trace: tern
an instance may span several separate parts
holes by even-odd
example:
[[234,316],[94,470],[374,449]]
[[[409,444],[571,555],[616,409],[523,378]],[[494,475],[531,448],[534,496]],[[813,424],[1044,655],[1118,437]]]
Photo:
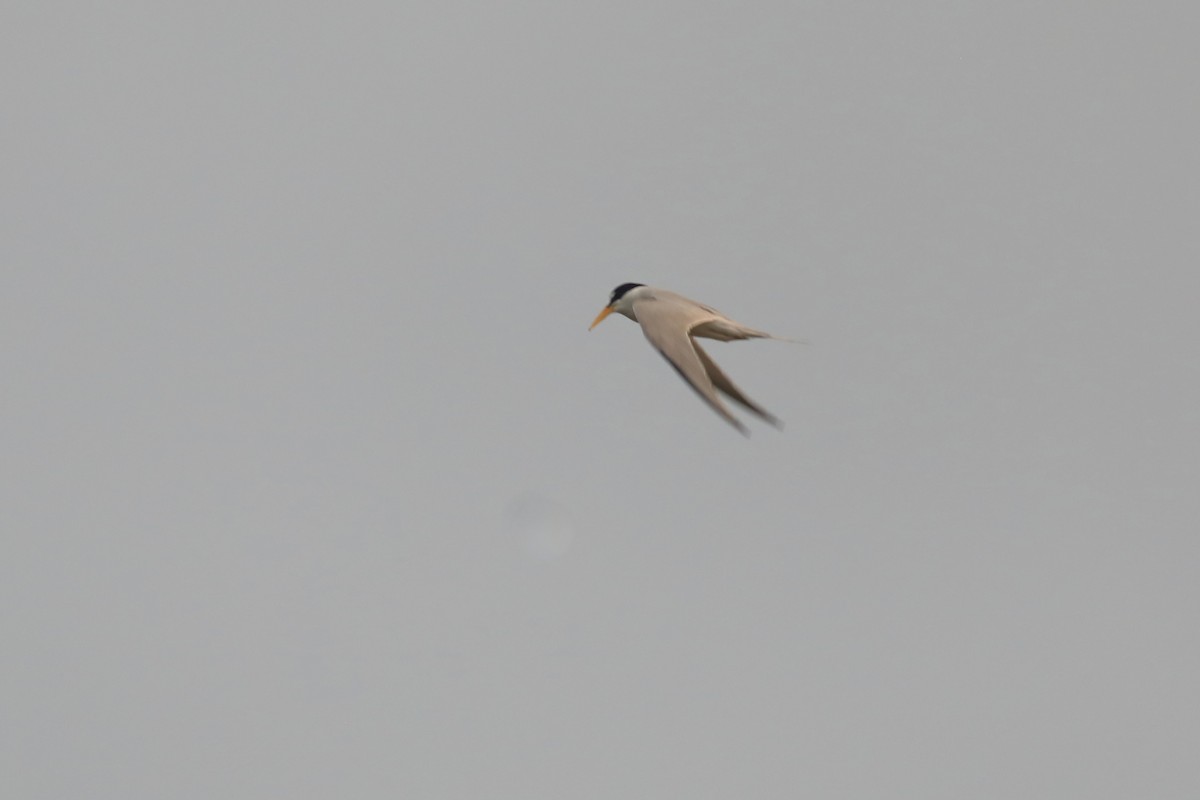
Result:
[[593,329],[612,313],[622,314],[640,325],[645,336],[676,371],[714,411],[743,434],[750,434],[746,426],[733,415],[717,395],[718,391],[775,427],[782,428],[782,422],[743,394],[695,341],[697,337],[717,340],[722,342],[760,338],[790,341],[740,324],[712,308],[672,292],[638,283],[624,283],[613,290],[608,303],[599,313],[589,328]]

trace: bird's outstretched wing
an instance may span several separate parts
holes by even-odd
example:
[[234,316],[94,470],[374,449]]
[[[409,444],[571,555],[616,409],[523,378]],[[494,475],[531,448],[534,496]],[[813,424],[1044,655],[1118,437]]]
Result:
[[734,417],[718,396],[712,375],[716,376],[726,394],[757,412],[762,412],[750,403],[697,347],[689,334],[692,327],[719,316],[710,310],[699,306],[662,299],[648,298],[634,303],[634,312],[645,336],[679,374],[714,411],[745,435],[749,433],[745,425]]
[[692,344],[705,370],[708,377],[716,389],[720,391],[768,423],[778,428],[783,428],[783,422],[746,397],[736,386],[720,369],[693,338]]

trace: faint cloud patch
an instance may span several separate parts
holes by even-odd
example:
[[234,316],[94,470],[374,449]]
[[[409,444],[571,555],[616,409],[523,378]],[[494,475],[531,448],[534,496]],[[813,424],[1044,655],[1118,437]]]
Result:
[[541,495],[530,493],[521,496],[510,502],[505,512],[505,527],[510,537],[526,556],[536,561],[547,562],[560,558],[569,551],[574,541],[575,533],[566,509],[560,503]]

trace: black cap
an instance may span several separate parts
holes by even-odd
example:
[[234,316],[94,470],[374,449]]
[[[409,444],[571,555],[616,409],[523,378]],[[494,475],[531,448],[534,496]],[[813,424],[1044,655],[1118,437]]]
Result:
[[639,283],[624,283],[615,288],[611,293],[610,304],[614,303],[631,290],[644,285]]

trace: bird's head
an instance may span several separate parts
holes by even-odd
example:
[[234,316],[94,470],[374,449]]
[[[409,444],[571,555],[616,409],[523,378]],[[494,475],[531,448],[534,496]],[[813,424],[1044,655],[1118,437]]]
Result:
[[589,331],[599,324],[610,314],[614,312],[620,313],[632,319],[636,319],[632,313],[632,305],[634,300],[638,295],[637,290],[645,286],[639,283],[623,283],[614,289],[611,294],[609,303],[599,313],[589,328]]

